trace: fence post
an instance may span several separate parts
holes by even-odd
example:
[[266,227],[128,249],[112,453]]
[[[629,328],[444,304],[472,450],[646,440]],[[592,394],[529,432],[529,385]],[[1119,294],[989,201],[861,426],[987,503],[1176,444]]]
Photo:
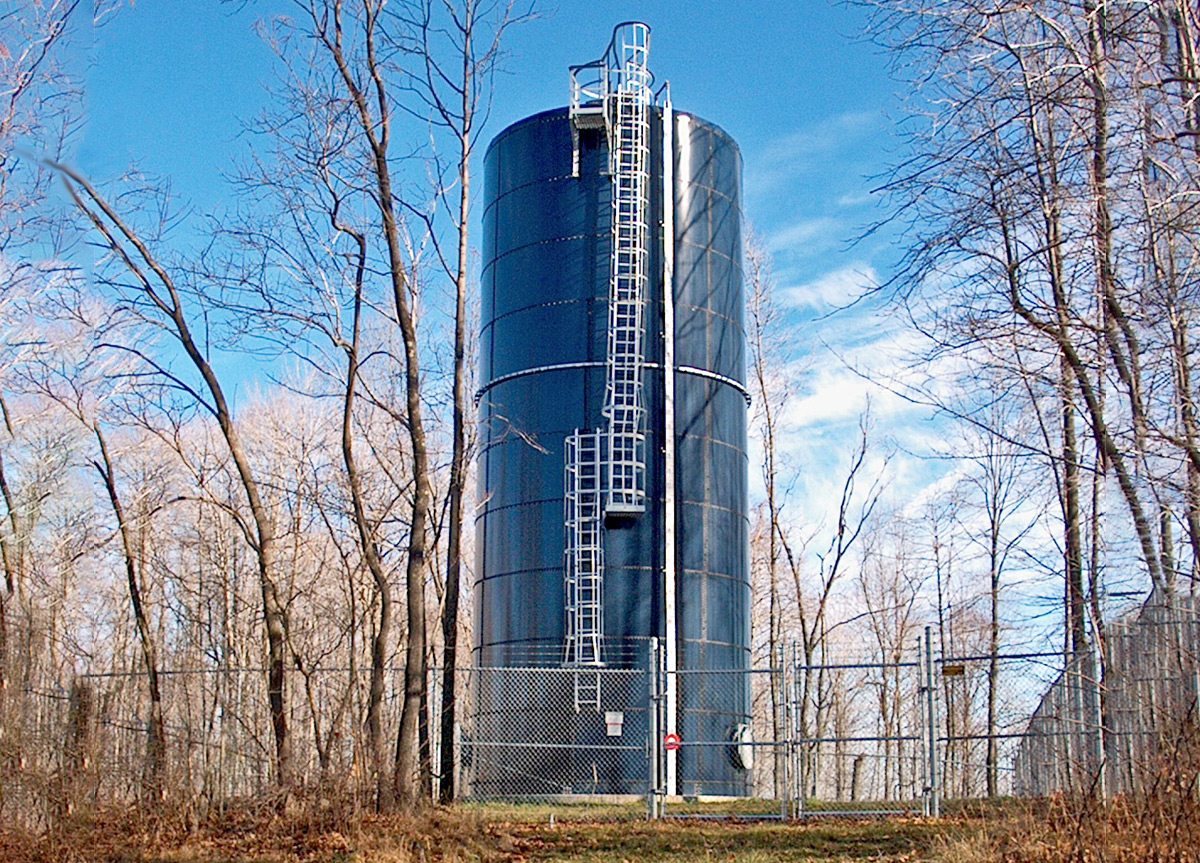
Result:
[[[789,805],[789,818],[797,817],[797,798],[795,786],[797,769],[796,756],[795,707],[793,701],[796,682],[795,668],[792,666],[792,672],[789,676],[786,671],[783,695],[784,718],[785,726],[787,773],[787,794]],[[791,667],[786,646],[780,644],[780,660],[785,669]]]
[[647,734],[647,761],[648,775],[647,814],[648,820],[658,820],[661,816],[661,799],[659,793],[659,756],[661,741],[659,683],[659,644],[656,636],[649,640],[648,675]]
[[1097,780],[1097,789],[1100,800],[1104,801],[1108,800],[1107,777],[1106,744],[1104,727],[1103,692],[1105,664],[1098,638],[1093,638],[1092,651],[1092,658],[1094,690],[1094,715],[1096,730],[1095,737]]
[[774,759],[776,768],[782,770],[782,777],[776,777],[776,788],[781,791],[780,812],[781,819],[785,821],[791,819],[791,779],[789,767],[792,754],[792,734],[790,716],[788,708],[788,679],[785,647],[781,643],[773,660],[778,662],[779,676],[777,681],[778,691],[777,697],[783,720],[781,724],[783,732],[783,741],[775,740],[773,749],[777,752],[783,745],[783,757]]
[[925,700],[926,691],[925,680],[925,654],[923,636],[919,634],[916,639],[916,676],[917,690],[916,694],[917,724],[915,735],[919,738],[921,748],[916,750],[915,758],[924,772],[921,796],[921,813],[923,817],[929,817],[931,813],[930,798],[931,785],[929,776],[928,737],[928,712]]
[[800,672],[800,657],[798,643],[792,640],[793,689],[793,715],[794,729],[797,736],[794,747],[795,756],[796,804],[797,814],[802,820],[806,815],[806,793],[807,729],[801,726],[802,705],[800,700],[807,696],[802,690],[802,678]]
[[937,738],[937,718],[935,712],[935,692],[934,665],[932,653],[932,627],[926,625],[924,642],[926,690],[927,748],[929,788],[929,816],[940,817],[939,783],[936,746]]
[[929,724],[928,708],[924,699],[926,694],[925,675],[925,648],[922,636],[918,635],[916,642],[916,680],[918,687],[916,698],[918,715],[918,724],[917,734],[925,751],[918,751],[918,757],[921,761],[921,767],[925,772],[921,804],[923,817],[931,816],[931,784],[929,772],[930,760],[928,756],[929,740],[928,730]]
[[58,818],[73,814],[85,796],[85,790],[89,784],[88,777],[94,766],[94,744],[93,735],[96,703],[92,683],[86,676],[76,675],[72,680],[69,692],[68,720],[64,745],[64,759],[67,769],[61,772],[61,782]]

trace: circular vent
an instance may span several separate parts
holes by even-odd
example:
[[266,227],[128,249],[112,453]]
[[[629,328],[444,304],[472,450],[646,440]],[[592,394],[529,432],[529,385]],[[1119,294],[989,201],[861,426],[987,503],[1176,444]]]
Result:
[[753,730],[746,723],[739,723],[732,727],[729,737],[731,744],[729,751],[730,760],[735,767],[745,770],[752,770],[754,758]]

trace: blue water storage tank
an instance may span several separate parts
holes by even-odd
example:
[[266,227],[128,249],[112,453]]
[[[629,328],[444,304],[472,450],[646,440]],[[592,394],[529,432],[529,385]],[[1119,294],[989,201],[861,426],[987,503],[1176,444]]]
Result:
[[[741,158],[737,146],[721,128],[691,115],[667,112],[672,126],[664,139],[662,109],[650,108],[649,238],[644,316],[645,509],[639,516],[607,520],[603,533],[603,661],[605,669],[632,669],[629,677],[606,676],[601,710],[575,710],[568,670],[537,675],[501,671],[482,678],[473,718],[475,735],[533,742],[553,738],[564,746],[476,755],[473,792],[482,795],[576,792],[641,793],[646,788],[645,755],[587,749],[605,742],[604,708],[624,711],[623,741],[645,746],[645,675],[648,639],[673,640],[678,683],[674,723],[684,742],[719,743],[751,719],[747,676],[727,673],[749,668],[750,618],[747,420],[740,221]],[[564,600],[564,440],[576,430],[602,427],[608,350],[613,180],[604,130],[574,132],[567,108],[522,119],[497,135],[486,153],[483,234],[478,551],[475,583],[475,661],[480,667],[562,669],[568,623]],[[742,795],[749,790],[749,773],[720,745],[685,746],[677,758],[677,794]],[[669,312],[673,312],[675,471],[667,476],[665,361]],[[663,140],[669,141],[674,235],[664,238]],[[670,553],[664,535],[669,514],[674,517],[676,540]],[[669,552],[673,559],[674,597],[665,595]],[[673,277],[667,286],[664,272],[673,257]]]

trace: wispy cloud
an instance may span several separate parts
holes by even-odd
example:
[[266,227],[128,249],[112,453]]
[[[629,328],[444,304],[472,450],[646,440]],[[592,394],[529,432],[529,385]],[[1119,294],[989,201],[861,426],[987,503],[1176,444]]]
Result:
[[765,233],[764,244],[771,255],[778,284],[797,285],[812,281],[824,271],[841,263],[846,250],[847,237],[852,233],[852,228],[841,219],[823,210],[816,214],[800,216],[794,215],[787,221],[771,228]]
[[910,332],[896,322],[865,314],[854,319],[829,320],[809,331],[819,339],[828,336],[837,338],[837,347],[817,346],[802,385],[786,406],[783,421],[786,429],[802,438],[827,425],[857,424],[858,417],[869,408],[875,423],[888,427],[898,416],[913,411],[913,404],[893,392],[896,380],[906,376],[907,358],[912,348]]
[[826,216],[800,219],[773,232],[766,239],[768,249],[774,254],[789,254],[826,248],[838,241],[841,225],[837,220]]
[[815,123],[795,130],[773,140],[767,145],[763,153],[763,162],[769,167],[796,169],[814,169],[814,157],[830,154],[844,148],[848,142],[857,140],[874,132],[880,122],[880,114],[870,111],[854,111],[823,118]]
[[779,290],[780,301],[786,306],[820,312],[844,306],[861,296],[866,292],[878,286],[878,274],[873,266],[859,262],[835,270],[804,284],[784,287]]
[[881,115],[871,110],[844,113],[824,118],[771,140],[757,154],[750,154],[755,168],[746,177],[747,192],[751,197],[763,194],[804,173],[817,173],[827,171],[831,162],[839,160],[844,153],[878,131]]
[[877,420],[884,419],[888,425],[897,414],[910,411],[913,405],[848,368],[827,367],[813,374],[805,393],[787,404],[784,415],[784,421],[789,431],[799,433],[822,427],[854,421],[868,409]]
[[869,192],[864,191],[844,194],[837,199],[837,204],[839,207],[852,208],[875,203],[877,198]]

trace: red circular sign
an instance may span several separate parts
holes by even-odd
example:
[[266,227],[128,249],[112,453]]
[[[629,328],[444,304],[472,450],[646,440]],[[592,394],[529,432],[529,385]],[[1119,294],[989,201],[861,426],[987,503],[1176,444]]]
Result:
[[680,735],[672,733],[665,735],[664,740],[665,749],[669,751],[679,750],[681,742]]

